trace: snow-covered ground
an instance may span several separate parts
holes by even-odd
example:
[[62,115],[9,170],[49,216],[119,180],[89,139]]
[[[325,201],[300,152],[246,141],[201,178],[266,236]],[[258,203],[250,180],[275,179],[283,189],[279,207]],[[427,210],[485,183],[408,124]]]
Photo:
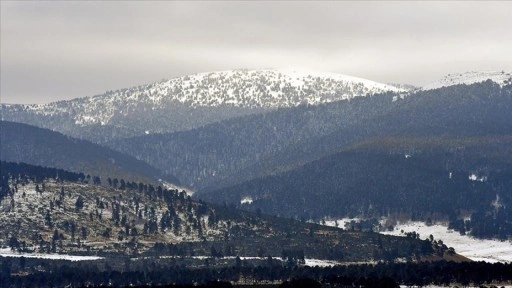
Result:
[[0,256],[5,257],[14,257],[37,258],[43,259],[60,260],[79,261],[83,261],[96,260],[103,259],[103,257],[91,256],[81,256],[61,254],[54,254],[32,253],[20,253],[12,251],[10,248],[4,248],[0,250]]
[[331,220],[327,220],[325,221],[325,225],[333,227],[337,227],[345,229],[346,224],[347,224],[353,221],[356,222],[358,222],[362,220],[359,218],[342,218],[344,219]]
[[444,244],[449,247],[453,247],[457,253],[476,261],[495,262],[512,262],[512,244],[510,241],[488,240],[483,240],[464,235],[460,235],[460,233],[452,230],[448,230],[446,226],[437,224],[429,226],[422,222],[409,222],[407,223],[396,225],[393,231],[381,232],[384,234],[402,236],[404,235],[401,233],[402,229],[405,233],[414,231],[420,234],[420,238],[424,239],[433,234],[434,240],[442,240]]
[[[457,253],[475,261],[483,261],[492,263],[497,262],[512,262],[512,241],[506,241],[492,240],[484,239],[486,240],[479,239],[466,235],[460,235],[459,231],[447,230],[447,226],[438,223],[433,225],[428,226],[422,222],[409,222],[405,223],[400,223],[394,226],[394,230],[381,232],[382,234],[400,236],[405,236],[405,233],[413,231],[420,234],[420,239],[425,239],[432,235],[435,240],[442,240],[444,244],[449,247],[453,247]],[[334,226],[338,223],[337,227],[345,228],[345,224],[353,221],[357,222],[361,220],[357,218],[350,219],[346,218],[334,220],[326,220],[325,225],[330,226]],[[384,223],[385,219],[379,222]]]
[[316,266],[321,267],[329,267],[342,264],[344,264],[336,261],[327,260],[315,259],[307,259],[306,257],[305,261],[305,265],[307,266],[314,267]]
[[473,71],[471,72],[449,74],[441,79],[429,84],[422,87],[422,90],[429,90],[436,89],[449,86],[463,84],[469,85],[471,84],[483,82],[489,79],[499,84],[500,85],[504,85],[507,81],[511,81],[512,77],[512,74],[507,72],[501,71]]

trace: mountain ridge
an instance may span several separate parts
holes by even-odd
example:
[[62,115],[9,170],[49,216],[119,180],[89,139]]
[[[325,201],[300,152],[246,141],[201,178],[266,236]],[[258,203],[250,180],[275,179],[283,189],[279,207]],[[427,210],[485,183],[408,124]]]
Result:
[[0,152],[0,159],[5,161],[18,162],[23,162],[28,164],[48,166],[68,170],[74,172],[80,172],[94,176],[100,176],[104,180],[111,176],[121,178],[132,179],[156,184],[159,180],[168,181],[176,185],[179,184],[179,180],[172,175],[162,173],[145,162],[137,160],[129,155],[87,141],[74,138],[50,130],[16,122],[0,121],[0,136],[1,141]]
[[429,90],[456,85],[463,85],[461,84],[469,85],[483,82],[487,80],[490,80],[500,85],[501,86],[512,83],[512,74],[504,71],[468,71],[468,72],[449,74],[438,80],[430,83],[422,87],[421,86],[421,90]]
[[294,107],[302,105],[314,105],[390,91],[397,93],[406,93],[405,89],[360,78],[333,73],[311,72],[300,70],[267,70],[233,70],[194,74],[134,87],[105,92],[104,94],[45,104],[31,105],[2,104],[2,119],[17,122],[29,124],[51,129],[77,138],[86,139],[96,143],[104,143],[110,140],[148,134],[189,130],[226,119],[274,110],[279,108]]

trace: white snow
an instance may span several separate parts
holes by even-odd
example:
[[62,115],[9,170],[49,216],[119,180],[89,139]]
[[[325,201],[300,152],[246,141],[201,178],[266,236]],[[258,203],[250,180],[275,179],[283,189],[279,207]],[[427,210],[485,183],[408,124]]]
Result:
[[422,87],[422,90],[430,90],[455,85],[465,84],[468,85],[476,83],[484,82],[489,79],[497,83],[502,86],[507,82],[512,83],[512,73],[501,71],[482,71],[478,72],[472,71],[472,72],[449,74],[441,79],[429,84]]
[[331,267],[337,265],[339,265],[344,264],[336,261],[327,260],[315,259],[310,259],[306,258],[305,261],[305,265],[308,266],[313,267],[317,266],[322,267]]
[[352,221],[357,222],[361,221],[361,219],[356,217],[357,218],[351,218],[333,219],[325,220],[325,223],[323,223],[324,225],[334,227],[345,228],[347,224],[351,223]]
[[0,250],[0,256],[5,257],[14,257],[37,258],[43,259],[60,260],[79,261],[83,261],[98,260],[103,259],[103,257],[93,256],[82,256],[62,254],[57,254],[35,253],[21,253],[12,251],[10,248],[4,248]]
[[472,174],[468,176],[468,179],[472,181],[484,182],[488,179],[487,178],[486,176],[479,176],[475,174]]
[[434,240],[442,240],[444,244],[449,247],[453,247],[457,253],[476,261],[495,262],[512,262],[512,243],[509,241],[487,240],[478,239],[465,235],[460,235],[460,233],[452,230],[448,230],[445,225],[437,224],[429,226],[422,222],[410,222],[402,224],[396,225],[393,231],[380,232],[384,234],[402,236],[401,229],[405,233],[414,231],[420,234],[420,238],[424,239],[432,235],[434,236]]
[[241,204],[251,204],[253,201],[252,197],[251,197],[247,196],[249,197],[245,197],[241,200]]
[[195,191],[190,189],[186,187],[176,185],[167,181],[161,180],[163,179],[158,179],[158,181],[163,188],[170,190],[174,190],[183,191],[185,192],[187,196],[193,196],[195,192]]

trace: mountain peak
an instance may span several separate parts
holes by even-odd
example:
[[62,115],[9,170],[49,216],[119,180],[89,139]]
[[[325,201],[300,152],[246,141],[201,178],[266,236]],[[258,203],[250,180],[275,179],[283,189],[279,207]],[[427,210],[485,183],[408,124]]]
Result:
[[504,85],[508,83],[512,83],[512,73],[503,71],[469,71],[471,72],[449,74],[445,76],[439,80],[431,83],[422,87],[422,90],[429,90],[436,89],[449,86],[465,84],[468,85],[476,83],[484,82],[487,80],[491,80],[496,83],[500,85]]
[[251,109],[273,109],[283,107],[293,107],[303,104],[316,105],[330,102],[386,92],[405,92],[405,90],[397,87],[364,79],[340,74],[319,72],[295,68],[286,69],[233,70],[193,74],[135,87],[113,91],[108,91],[101,95],[70,100],[41,105],[28,105],[24,109],[33,111],[38,114],[50,115],[67,114],[74,110],[73,117],[75,123],[82,126],[99,124],[106,125],[110,123],[114,117],[121,115],[126,116],[132,111],[141,107],[150,111],[169,109],[176,106],[197,108],[202,107],[221,107]]
[[347,75],[327,72],[319,72],[302,68],[292,67],[281,69],[270,69],[248,70],[244,69],[195,74],[176,78],[167,81],[154,84],[161,95],[166,95],[166,99],[176,101],[194,106],[219,106],[224,105],[238,107],[253,108],[257,107],[266,108],[291,107],[305,103],[313,105],[356,97],[387,92],[404,92],[404,90],[393,86]]

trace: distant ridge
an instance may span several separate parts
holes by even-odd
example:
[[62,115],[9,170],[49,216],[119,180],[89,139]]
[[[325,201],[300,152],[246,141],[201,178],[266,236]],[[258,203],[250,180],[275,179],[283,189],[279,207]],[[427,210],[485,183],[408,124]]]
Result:
[[51,129],[78,138],[86,139],[98,143],[104,143],[117,138],[124,138],[141,135],[189,130],[226,119],[283,108],[295,107],[301,105],[315,105],[363,96],[389,92],[403,93],[405,89],[360,78],[334,73],[317,72],[301,69],[263,69],[261,70],[234,70],[194,74],[130,88],[106,92],[100,95],[37,105],[2,104],[2,116],[4,120],[29,124]]
[[334,73],[317,72],[303,69],[291,68],[286,69],[234,70],[194,74],[121,90],[109,91],[101,95],[45,104],[33,105],[4,105],[7,109],[11,108],[22,109],[36,114],[49,115],[72,113],[76,124],[81,125],[97,124],[106,125],[118,114],[129,114],[135,107],[144,103],[152,109],[156,109],[168,102],[178,103],[193,107],[207,107],[226,106],[248,108],[268,108],[291,107],[303,104],[313,105],[361,96],[385,92],[405,92],[405,89],[361,78]]
[[508,83],[512,83],[512,73],[507,72],[503,71],[481,71],[479,72],[473,71],[471,72],[449,74],[445,76],[439,80],[426,85],[422,87],[422,90],[429,90],[456,85],[465,84],[467,85],[484,82],[485,81],[490,80],[497,83],[502,86]]
[[0,160],[14,162],[23,162],[29,164],[63,169],[68,171],[100,176],[104,182],[108,178],[131,179],[151,183],[156,183],[161,180],[179,184],[178,179],[170,175],[165,175],[158,170],[145,163],[130,156],[90,142],[69,137],[53,131],[15,122],[0,121],[0,137],[1,141],[0,150]]

